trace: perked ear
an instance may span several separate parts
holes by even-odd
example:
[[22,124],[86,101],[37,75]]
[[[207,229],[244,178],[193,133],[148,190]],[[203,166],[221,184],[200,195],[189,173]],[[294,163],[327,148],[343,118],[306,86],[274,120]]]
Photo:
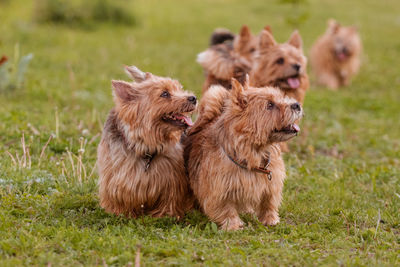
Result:
[[232,78],[231,81],[232,86],[231,93],[231,98],[233,103],[237,105],[241,108],[244,109],[247,105],[247,100],[246,95],[245,95],[243,86],[241,85],[239,81],[238,81],[234,78]]
[[277,44],[274,38],[271,33],[264,29],[260,34],[259,41],[259,48],[262,49],[266,49],[276,45]]
[[272,36],[272,30],[270,25],[266,25],[264,28],[264,30],[268,31]]
[[147,72],[146,73],[142,71],[135,66],[125,66],[125,71],[128,75],[130,77],[134,80],[139,83],[147,79],[151,78],[152,74]]
[[243,25],[241,28],[239,36],[240,36],[241,41],[248,40],[251,38],[251,33],[250,29],[247,25]]
[[328,22],[328,32],[331,34],[336,34],[340,27],[340,25],[337,21],[333,19],[329,19]]
[[288,43],[293,46],[299,49],[302,49],[302,39],[299,32],[297,31],[299,30],[295,30],[290,37]]
[[240,51],[245,48],[247,44],[251,39],[251,33],[249,28],[247,25],[243,25],[238,36],[234,42],[234,44],[235,50]]
[[126,82],[124,81],[116,80],[112,80],[112,86],[114,89],[114,94],[115,98],[123,102],[128,102],[135,99],[136,98],[135,93],[135,91],[131,83]]

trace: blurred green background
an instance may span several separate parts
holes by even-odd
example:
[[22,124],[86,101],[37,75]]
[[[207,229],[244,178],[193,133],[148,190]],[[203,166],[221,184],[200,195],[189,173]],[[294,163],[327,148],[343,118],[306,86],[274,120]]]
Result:
[[[140,244],[141,262],[147,265],[290,265],[294,266],[315,265],[399,265],[400,235],[400,125],[399,121],[400,81],[399,59],[400,55],[400,2],[396,0],[375,1],[371,0],[288,0],[284,1],[194,0],[133,0],[54,1],[36,0],[0,0],[0,56],[5,55],[14,74],[18,72],[18,59],[30,53],[34,54],[20,86],[9,86],[0,92],[0,266],[27,265],[127,265],[134,262]],[[127,79],[122,68],[124,64],[137,66],[145,71],[178,79],[184,87],[200,96],[204,75],[202,69],[195,61],[197,54],[207,48],[210,34],[216,27],[225,27],[237,33],[242,24],[248,24],[256,34],[266,25],[271,25],[276,40],[284,43],[295,28],[299,29],[303,39],[306,55],[317,37],[324,32],[328,18],[335,18],[344,25],[353,24],[359,28],[364,48],[362,69],[352,85],[335,92],[314,85],[313,80],[304,105],[306,116],[302,123],[302,133],[291,145],[291,152],[285,156],[288,177],[285,187],[280,226],[264,228],[253,217],[245,217],[246,230],[235,233],[223,233],[199,213],[194,211],[181,221],[148,218],[130,220],[105,214],[98,206],[95,164],[97,146],[104,121],[112,105],[110,79]]]

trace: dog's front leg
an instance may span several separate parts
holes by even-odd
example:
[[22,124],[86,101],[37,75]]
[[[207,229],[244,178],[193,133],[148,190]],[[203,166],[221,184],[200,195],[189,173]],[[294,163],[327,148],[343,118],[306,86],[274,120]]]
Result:
[[204,211],[209,218],[213,221],[220,225],[221,229],[230,231],[234,230],[238,230],[243,228],[244,224],[240,218],[238,212],[234,206],[235,205],[222,203],[215,201],[209,201],[210,204],[204,207]]
[[279,223],[280,221],[278,210],[281,202],[281,196],[282,188],[276,188],[272,195],[266,196],[268,195],[265,195],[261,203],[257,214],[259,221],[265,225],[275,225]]

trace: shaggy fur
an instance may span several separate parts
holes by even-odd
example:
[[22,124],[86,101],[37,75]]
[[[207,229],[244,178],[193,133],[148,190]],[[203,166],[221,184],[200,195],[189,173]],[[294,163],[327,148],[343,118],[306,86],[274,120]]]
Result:
[[310,57],[312,69],[316,76],[319,83],[332,89],[336,89],[339,87],[349,85],[352,77],[358,72],[360,65],[360,56],[362,48],[360,38],[356,28],[354,26],[346,27],[342,26],[332,19],[328,23],[328,27],[324,35],[321,36],[312,47]]
[[107,212],[134,217],[145,214],[157,217],[166,215],[180,217],[192,206],[189,190],[190,190],[184,167],[183,156],[183,149],[180,143],[180,139],[183,131],[192,124],[189,117],[196,107],[196,96],[183,91],[180,82],[171,79],[159,77],[148,73],[144,73],[135,67],[127,67],[127,72],[136,82],[113,81],[115,107],[111,110],[104,128],[101,142],[98,148],[98,167],[100,176],[99,185],[100,204]]
[[[280,90],[270,87],[259,88],[249,87],[248,82],[243,86],[237,81],[233,79],[231,93],[221,86],[212,86],[205,94],[200,104],[200,116],[193,127],[189,131],[185,142],[185,150],[184,155],[192,189],[200,207],[209,218],[226,230],[236,230],[242,228],[243,224],[239,217],[240,212],[255,212],[261,222],[266,225],[273,225],[279,223],[278,209],[280,205],[283,183],[285,176],[285,168],[281,155],[279,143],[287,140],[297,135],[299,129],[295,122],[301,118],[302,114],[301,106],[294,99],[286,97]],[[269,158],[270,162],[268,169],[271,173],[271,177],[266,173],[254,170]],[[243,165],[238,166],[229,157]]]
[[309,87],[309,80],[306,72],[307,66],[307,60],[303,53],[302,46],[302,40],[298,31],[293,32],[287,43],[281,44],[277,43],[271,33],[267,30],[263,30],[259,37],[259,43],[257,51],[257,55],[253,63],[253,67],[250,73],[250,77],[253,86],[259,87],[268,86],[272,86],[280,88],[284,94],[297,100],[298,102],[303,103],[306,91]]
[[257,44],[257,37],[252,34],[248,26],[244,25],[241,29],[239,35],[228,34],[228,30],[217,30],[212,34],[211,41],[211,46],[205,51],[199,54],[196,61],[204,68],[207,77],[203,85],[203,94],[207,91],[210,85],[218,84],[230,89],[231,85],[230,81],[232,77],[243,83],[245,79],[245,75],[250,71]]

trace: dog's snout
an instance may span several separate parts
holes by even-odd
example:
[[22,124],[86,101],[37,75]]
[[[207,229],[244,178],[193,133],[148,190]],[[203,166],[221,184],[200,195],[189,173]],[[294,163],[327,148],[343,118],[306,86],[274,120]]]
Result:
[[301,105],[300,104],[296,102],[297,103],[291,104],[291,109],[295,111],[301,111]]
[[197,102],[197,98],[194,96],[190,96],[186,99],[193,104],[196,104]]
[[296,63],[297,64],[293,64],[292,67],[297,71],[299,71],[301,67],[301,65]]

